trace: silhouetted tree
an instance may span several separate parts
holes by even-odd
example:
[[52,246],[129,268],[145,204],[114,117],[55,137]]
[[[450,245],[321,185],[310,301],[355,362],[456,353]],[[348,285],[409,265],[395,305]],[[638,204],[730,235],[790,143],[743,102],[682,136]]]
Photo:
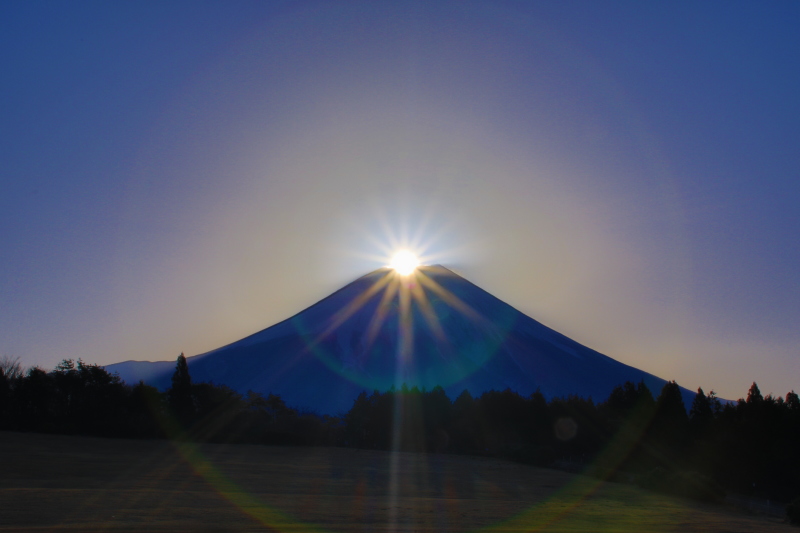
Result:
[[797,393],[796,394],[793,389],[791,392],[787,393],[786,397],[785,402],[786,407],[791,411],[795,411],[800,412],[800,398]]
[[24,376],[25,375],[25,371],[18,357],[12,357],[5,355],[0,357],[0,368],[9,381],[13,381]]
[[188,391],[192,384],[187,362],[183,352],[178,357],[176,363],[176,369],[172,377],[172,389],[177,392],[181,392]]
[[130,418],[128,422],[128,436],[139,438],[156,438],[165,436],[164,429],[166,422],[166,407],[163,395],[154,387],[146,385],[142,380],[130,390],[129,406]]
[[0,429],[8,429],[8,422],[7,418],[9,409],[10,399],[10,384],[2,367],[0,367]]
[[605,404],[609,410],[613,413],[613,416],[621,420],[627,418],[636,405],[639,397],[636,387],[631,381],[626,381],[624,384],[615,386],[609,396]]
[[748,392],[746,403],[749,404],[757,404],[761,403],[764,399],[761,393],[759,388],[754,381]]
[[54,423],[55,397],[51,377],[42,369],[38,367],[31,367],[20,383],[19,394],[22,409],[21,414],[21,424],[23,429],[51,432],[56,429]]
[[127,401],[130,394],[129,390],[116,374],[112,374],[96,364],[88,364],[79,359],[76,368],[80,385],[78,407],[78,429],[83,433],[102,435],[118,435],[124,431],[124,427],[128,412]]
[[345,437],[344,435],[346,446],[367,448],[367,426],[369,414],[369,405],[367,391],[362,391],[354,401],[353,405],[349,411],[344,415]]
[[636,385],[629,381],[615,387],[602,407],[610,419],[614,432],[626,425],[626,430],[638,434],[634,437],[637,441],[651,421],[655,407],[655,401],[649,389],[643,381]]
[[63,359],[50,374],[54,388],[53,392],[56,396],[53,408],[53,413],[62,432],[74,433],[79,431],[78,422],[80,415],[81,394],[82,384],[73,359]]
[[690,410],[690,425],[696,436],[700,435],[707,431],[714,418],[714,413],[712,409],[711,402],[704,392],[702,388],[698,388]]
[[426,449],[430,451],[443,452],[449,447],[450,441],[449,428],[452,416],[452,403],[441,386],[437,386],[430,391],[423,394],[422,401],[422,408],[424,420],[425,441]]
[[711,390],[707,396],[710,406],[715,417],[718,416],[722,409],[722,404],[715,391]]
[[706,395],[702,388],[698,388],[690,410],[689,430],[692,438],[691,451],[687,456],[685,464],[690,469],[703,475],[711,476],[719,462],[721,448],[725,448],[725,443],[719,441],[719,429],[717,428],[716,417],[721,408],[720,402],[713,391]]
[[686,409],[682,397],[679,385],[674,381],[668,381],[664,386],[656,402],[656,415],[659,421],[675,425],[684,425],[688,420]]
[[[390,390],[382,394],[375,390],[369,399],[370,407],[370,416],[368,422],[367,431],[373,443],[372,447],[379,449],[390,449],[394,446],[395,431],[397,431],[397,423],[396,418],[399,409],[402,417],[402,406],[397,406],[398,398],[398,392],[393,385]],[[402,433],[398,436],[402,437]]]
[[266,410],[271,419],[271,423],[276,429],[279,427],[280,423],[290,412],[283,399],[278,395],[270,393],[266,399]]
[[475,452],[481,449],[478,443],[479,417],[479,413],[475,400],[466,388],[456,399],[452,407],[452,416],[450,430],[451,441],[450,448],[460,452]]
[[642,379],[637,386],[637,405],[642,409],[650,413],[651,413],[655,406],[655,400],[648,386],[647,386]]
[[175,416],[182,425],[187,426],[191,424],[194,420],[196,412],[194,400],[192,392],[192,383],[186,359],[182,352],[178,357],[176,363],[176,369],[172,377],[172,386],[168,391],[169,402]]
[[540,464],[547,464],[549,459],[553,442],[554,414],[546,399],[538,388],[528,399],[528,412],[527,416],[529,425],[529,429],[527,437],[530,448],[529,452],[531,461]]
[[654,453],[657,460],[661,462],[663,466],[669,469],[675,469],[681,466],[686,455],[686,450],[690,442],[690,437],[688,431],[688,418],[679,385],[674,381],[668,381],[664,386],[656,402],[655,410],[651,428],[648,433],[649,447]]

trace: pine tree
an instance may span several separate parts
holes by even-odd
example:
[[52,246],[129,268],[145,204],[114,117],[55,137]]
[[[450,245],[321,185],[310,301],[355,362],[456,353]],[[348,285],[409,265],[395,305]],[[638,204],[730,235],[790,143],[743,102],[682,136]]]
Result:
[[177,359],[176,369],[172,377],[172,391],[183,391],[188,390],[191,386],[191,378],[188,367],[188,364],[183,353],[181,353]]
[[690,411],[690,424],[696,434],[705,432],[713,420],[714,415],[709,398],[704,392],[702,388],[699,388],[694,398]]
[[650,390],[642,379],[637,386],[637,402],[643,409],[648,410],[652,409],[655,405],[655,401],[652,394]]
[[759,388],[754,381],[748,392],[746,403],[749,404],[759,404],[763,401],[763,397],[761,393]]
[[687,415],[679,385],[674,381],[669,381],[664,386],[657,400],[657,405],[658,417],[668,422],[681,424],[687,420]]
[[195,414],[195,409],[192,391],[192,384],[187,361],[182,352],[177,359],[176,365],[176,369],[172,377],[172,386],[168,393],[169,402],[175,415],[180,423],[186,426],[192,422]]
[[719,415],[723,409],[722,404],[715,391],[711,390],[708,394],[707,397],[711,410],[715,417]]
[[655,414],[650,434],[652,444],[671,462],[670,467],[674,467],[678,465],[689,439],[688,429],[688,419],[680,388],[675,381],[669,381],[664,386],[656,402]]

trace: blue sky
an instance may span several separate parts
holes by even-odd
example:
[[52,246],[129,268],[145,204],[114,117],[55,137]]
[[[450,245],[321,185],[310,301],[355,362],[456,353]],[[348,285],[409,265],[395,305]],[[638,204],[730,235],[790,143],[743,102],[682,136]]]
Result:
[[431,262],[442,263],[536,319],[605,354],[691,388],[715,389],[722,397],[742,397],[753,380],[775,395],[800,388],[800,246],[800,68],[800,5],[795,3],[495,2],[300,2],[7,2],[0,6],[0,287],[0,353],[49,368],[65,356],[103,364],[130,359],[164,360],[214,349],[281,320],[385,262],[385,255],[396,243],[414,246]]

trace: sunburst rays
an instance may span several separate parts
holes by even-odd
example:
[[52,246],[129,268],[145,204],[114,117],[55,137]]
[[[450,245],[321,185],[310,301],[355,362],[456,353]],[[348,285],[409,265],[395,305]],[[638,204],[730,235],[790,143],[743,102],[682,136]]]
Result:
[[[335,313],[321,332],[309,339],[307,345],[308,350],[316,353],[319,346],[367,305],[374,305],[369,321],[361,334],[357,357],[364,359],[372,356],[371,349],[390,317],[396,314],[397,326],[396,348],[394,352],[398,360],[396,368],[399,374],[405,375],[414,355],[415,329],[425,325],[445,353],[449,353],[451,343],[432,302],[433,296],[477,325],[485,326],[491,322],[428,274],[439,269],[446,273],[443,267],[418,267],[407,276],[387,267],[375,277],[374,281]],[[415,321],[415,310],[422,318],[422,322]]]

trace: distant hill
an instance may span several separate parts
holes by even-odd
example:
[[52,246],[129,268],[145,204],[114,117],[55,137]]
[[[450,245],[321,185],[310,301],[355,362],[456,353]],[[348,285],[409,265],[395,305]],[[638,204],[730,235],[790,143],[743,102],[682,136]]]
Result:
[[[443,266],[425,266],[405,278],[387,267],[367,274],[291,318],[231,344],[187,359],[194,382],[212,381],[242,392],[278,393],[288,405],[327,414],[345,413],[361,391],[383,390],[404,385],[429,389],[441,384],[453,400],[466,388],[474,397],[488,390],[511,389],[527,396],[538,389],[548,398],[576,394],[603,402],[616,384],[644,381],[656,397],[666,380],[619,362],[582,345],[527,316]],[[169,388],[175,361],[148,362],[128,361],[105,366],[130,384],[142,380],[161,389]],[[687,408],[695,393],[682,389]]]

